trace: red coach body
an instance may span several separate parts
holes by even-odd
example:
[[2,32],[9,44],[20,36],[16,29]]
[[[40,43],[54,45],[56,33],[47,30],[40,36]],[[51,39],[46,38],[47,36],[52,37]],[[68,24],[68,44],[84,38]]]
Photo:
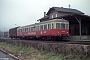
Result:
[[59,34],[63,34],[64,35],[69,33],[69,30],[67,29],[52,29],[48,30],[42,30],[38,31],[26,32],[19,32],[18,31],[17,36],[57,36]]
[[25,37],[24,38],[36,37],[35,38],[39,37],[43,38],[43,37],[47,38],[45,37],[57,37],[58,36],[59,37],[64,36],[68,36],[69,34],[69,25],[68,21],[60,19],[54,19],[56,20],[45,21],[47,22],[42,22],[30,25],[21,27],[20,26],[17,30],[17,37],[21,38]]

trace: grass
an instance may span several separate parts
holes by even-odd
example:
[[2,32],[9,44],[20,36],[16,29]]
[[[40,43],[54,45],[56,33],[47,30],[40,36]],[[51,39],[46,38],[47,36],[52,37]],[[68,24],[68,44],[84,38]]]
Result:
[[35,49],[32,47],[28,47],[28,48],[21,46],[8,44],[4,42],[0,42],[0,48],[6,50],[6,51],[15,55],[19,57],[20,60],[80,60],[82,56],[82,60],[90,60],[90,57],[86,58],[88,57],[81,55],[79,56],[71,54],[65,56],[62,54],[55,54],[52,52],[39,51]]
[[[35,60],[57,60],[54,58],[57,58],[57,56],[55,56],[55,54],[51,52],[48,53],[43,51],[39,51],[35,49],[32,47],[28,48],[16,45],[14,45],[8,44],[4,42],[0,42],[0,48],[1,48],[9,52],[15,54],[13,55],[19,56],[19,57],[21,60],[26,59],[31,60],[35,59],[33,60],[37,59]],[[22,58],[23,58],[24,59],[22,59]]]

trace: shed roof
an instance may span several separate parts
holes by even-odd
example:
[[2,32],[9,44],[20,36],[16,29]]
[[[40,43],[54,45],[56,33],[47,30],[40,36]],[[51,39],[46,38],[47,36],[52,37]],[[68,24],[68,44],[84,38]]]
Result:
[[47,13],[48,16],[50,14],[52,10],[57,10],[55,11],[62,12],[71,13],[80,14],[84,14],[84,13],[76,9],[67,8],[59,7],[52,7],[52,9],[51,7]]

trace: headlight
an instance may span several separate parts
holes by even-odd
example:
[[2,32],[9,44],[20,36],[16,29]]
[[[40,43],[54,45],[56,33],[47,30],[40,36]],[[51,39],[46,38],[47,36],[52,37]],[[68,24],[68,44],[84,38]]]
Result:
[[67,31],[67,33],[68,33],[68,32]]
[[59,31],[58,32],[59,34]]

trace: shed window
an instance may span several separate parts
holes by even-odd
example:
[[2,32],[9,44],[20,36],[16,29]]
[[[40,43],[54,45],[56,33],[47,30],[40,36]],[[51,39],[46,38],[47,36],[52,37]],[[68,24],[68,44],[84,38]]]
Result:
[[44,25],[44,30],[48,29],[47,28],[47,25]]
[[65,30],[65,24],[63,23],[61,23],[61,28],[64,28]]
[[56,17],[58,17],[57,14],[56,12]]
[[53,14],[52,17],[53,19]]
[[56,28],[60,28],[60,23],[56,23]]

